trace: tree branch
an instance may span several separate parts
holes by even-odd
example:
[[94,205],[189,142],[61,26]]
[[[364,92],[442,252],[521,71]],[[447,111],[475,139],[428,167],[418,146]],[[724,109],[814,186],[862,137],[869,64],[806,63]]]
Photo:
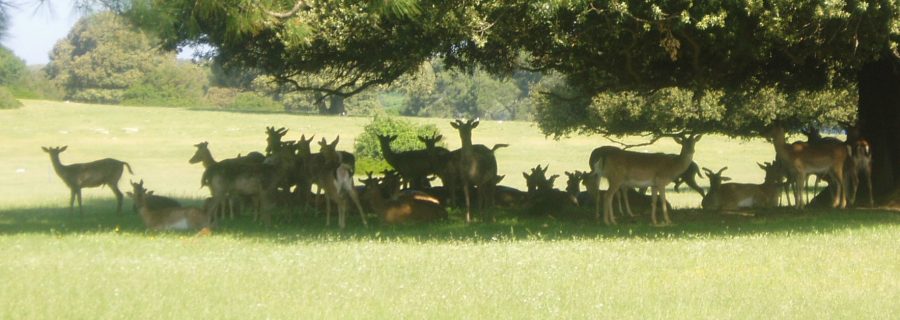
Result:
[[287,19],[295,16],[302,10],[310,9],[311,7],[303,0],[298,0],[290,11],[284,12],[277,12],[268,10],[264,10],[266,14],[279,19]]

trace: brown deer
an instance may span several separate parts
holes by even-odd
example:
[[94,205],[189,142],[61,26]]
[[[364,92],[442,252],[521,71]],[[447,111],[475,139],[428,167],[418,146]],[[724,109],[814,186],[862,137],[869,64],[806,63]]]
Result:
[[869,143],[866,139],[859,138],[853,143],[851,156],[853,167],[849,170],[848,174],[850,190],[850,203],[855,205],[857,192],[860,184],[860,176],[864,177],[866,181],[868,189],[868,203],[869,207],[874,207],[874,191],[872,187],[872,156]]
[[82,204],[82,188],[88,188],[99,187],[105,185],[109,186],[116,198],[117,202],[117,214],[121,214],[123,195],[118,187],[118,183],[126,167],[129,173],[133,174],[130,165],[126,162],[110,158],[103,159],[86,163],[75,163],[68,165],[63,165],[60,160],[59,154],[67,150],[67,146],[61,147],[42,147],[43,151],[49,154],[54,170],[67,186],[70,190],[70,214],[74,209],[74,202],[77,196],[79,209],[79,213],[83,215]]
[[428,183],[427,176],[434,173],[435,171],[429,159],[429,152],[427,149],[423,150],[416,150],[400,152],[396,152],[391,148],[390,144],[397,139],[397,135],[381,135],[377,135],[384,158],[403,178],[407,182],[411,188],[419,190],[429,187]]
[[187,230],[205,228],[210,227],[211,221],[210,215],[202,209],[193,207],[181,207],[153,208],[148,202],[148,196],[153,193],[143,187],[143,179],[138,183],[131,183],[134,192],[127,192],[127,195],[132,198],[146,227],[155,230]]
[[[493,150],[482,145],[472,145],[472,132],[480,123],[479,119],[465,121],[459,120],[451,122],[451,126],[458,130],[462,142],[462,146],[457,156],[453,157],[455,161],[455,166],[459,173],[458,176],[466,202],[466,222],[472,222],[470,186],[474,186],[479,196],[479,209],[484,209],[493,199],[494,180],[497,175],[497,163],[493,152],[498,148],[506,145],[497,145]],[[494,220],[492,215],[489,219]]]
[[[651,187],[651,220],[654,225],[659,225],[656,216],[656,210],[659,203],[661,207],[665,224],[671,224],[666,203],[665,187],[686,170],[692,162],[695,144],[703,136],[698,134],[678,134],[671,137],[682,146],[680,154],[676,155],[657,153],[649,154],[622,150],[608,153],[594,164],[594,171],[609,181],[609,188],[604,197],[604,221],[607,225],[616,224],[612,209],[612,198],[623,187]],[[599,210],[594,216],[599,222]]]
[[[446,220],[448,216],[446,209],[435,199],[421,194],[409,193],[400,195],[394,198],[390,197],[397,190],[383,190],[384,185],[378,183],[381,179],[373,178],[370,173],[368,179],[359,179],[365,186],[365,190],[363,196],[371,205],[374,211],[381,219],[383,223],[388,224],[419,223],[424,223],[442,220]],[[385,193],[389,196],[385,198]]]
[[802,199],[802,192],[807,186],[807,177],[811,174],[827,174],[834,183],[835,188],[832,207],[841,208],[846,207],[846,190],[844,180],[844,167],[849,157],[848,147],[842,143],[796,143],[788,146],[785,141],[785,133],[783,128],[779,126],[774,126],[767,135],[772,140],[776,155],[786,165],[795,183],[793,185],[796,208],[801,209],[806,205]]
[[[248,168],[253,168],[257,171],[266,158],[258,152],[252,152],[245,156],[216,161],[209,150],[208,143],[204,141],[195,145],[196,149],[194,154],[189,160],[190,164],[202,163],[205,169],[201,179],[201,187],[209,186],[213,198],[211,207],[222,217],[226,216],[226,211],[230,212],[231,219],[235,217],[235,209],[234,198],[242,194],[249,194],[259,196],[258,192],[248,190],[257,190],[252,184],[254,180],[261,181],[261,179],[253,179],[241,173]],[[229,188],[237,186],[242,192],[235,192]]]
[[[773,181],[765,181],[761,184],[727,183],[723,184],[722,182],[731,180],[731,178],[722,176],[722,172],[728,168],[724,167],[717,172],[704,168],[703,169],[710,181],[710,188],[706,195],[702,201],[702,207],[708,210],[731,211],[740,209],[760,207],[765,208],[772,208],[777,206],[780,192],[778,183]],[[766,167],[760,164],[761,169],[766,170]]]
[[324,138],[319,142],[322,159],[321,167],[322,171],[318,175],[318,180],[323,188],[328,199],[326,203],[326,225],[330,225],[331,207],[332,201],[337,205],[338,213],[338,224],[341,229],[346,228],[347,205],[345,196],[350,198],[356,206],[360,214],[363,225],[368,226],[365,214],[356,191],[353,185],[353,172],[349,165],[342,161],[342,154],[336,150],[336,146],[339,141],[339,136],[333,142],[329,144]]

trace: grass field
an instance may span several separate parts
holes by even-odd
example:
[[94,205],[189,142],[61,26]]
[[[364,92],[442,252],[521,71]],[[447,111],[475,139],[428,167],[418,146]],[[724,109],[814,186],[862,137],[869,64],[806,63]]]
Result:
[[[514,211],[498,211],[499,223],[465,225],[456,211],[449,222],[427,226],[361,228],[353,218],[347,231],[323,227],[322,219],[308,215],[293,223],[264,228],[244,218],[224,222],[210,237],[195,237],[191,234],[147,232],[133,213],[117,216],[108,189],[87,190],[84,217],[68,214],[68,191],[56,176],[40,146],[70,145],[62,157],[64,164],[113,157],[131,162],[137,178],[159,193],[195,201],[208,193],[197,187],[201,168],[187,164],[197,142],[207,141],[218,159],[264,148],[264,126],[290,127],[289,139],[296,139],[302,133],[341,138],[340,148],[347,150],[368,119],[226,113],[172,109],[119,107],[28,101],[23,109],[0,111],[0,143],[0,257],[0,318],[540,318],[891,318],[900,313],[900,214],[883,210],[759,211],[752,216],[724,215],[683,208],[674,214],[675,227],[649,227],[646,215],[611,228],[594,224],[587,211],[571,210],[552,217],[525,217]],[[575,137],[558,141],[545,139],[530,123],[485,122],[474,132],[476,144],[511,143],[497,155],[504,184],[522,187],[521,172],[538,164],[550,164],[552,173],[585,168],[591,148],[609,143],[599,137]],[[713,136],[699,142],[695,161],[710,168],[729,166],[727,173],[738,181],[760,181],[763,175],[754,162],[773,159],[772,147],[760,140],[739,141]],[[445,119],[414,119],[437,124],[454,148],[460,142]],[[696,208],[700,198],[684,191],[674,196],[675,207]],[[662,141],[646,150],[676,153],[679,148],[671,141]]]

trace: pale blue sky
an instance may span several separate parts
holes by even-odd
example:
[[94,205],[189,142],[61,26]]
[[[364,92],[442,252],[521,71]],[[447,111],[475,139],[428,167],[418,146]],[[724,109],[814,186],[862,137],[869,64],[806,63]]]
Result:
[[[2,40],[2,45],[10,49],[19,57],[25,60],[27,65],[46,64],[49,60],[49,54],[56,42],[65,37],[81,16],[80,12],[73,7],[73,0],[52,0],[42,5],[36,0],[12,1],[18,5],[10,11],[10,27],[7,32],[6,38]],[[190,48],[186,48],[177,56],[181,59],[190,59],[195,51]]]
[[73,9],[72,1],[52,0],[52,6],[46,4],[38,6],[39,1],[14,1],[18,5],[10,11],[10,27],[7,32],[7,37],[3,39],[2,44],[13,51],[16,55],[25,60],[27,64],[46,64],[49,58],[49,54],[56,42],[65,37],[71,28],[77,21],[80,16],[78,12]]

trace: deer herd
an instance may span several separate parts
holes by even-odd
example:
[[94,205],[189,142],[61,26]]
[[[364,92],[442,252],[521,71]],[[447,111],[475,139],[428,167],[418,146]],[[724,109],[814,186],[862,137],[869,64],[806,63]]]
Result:
[[[336,208],[338,226],[343,229],[350,212],[357,211],[363,225],[368,226],[367,212],[375,213],[384,224],[420,223],[448,219],[448,205],[465,210],[465,222],[474,222],[473,210],[480,212],[482,222],[494,221],[493,210],[488,207],[523,208],[525,213],[542,214],[567,207],[594,206],[594,219],[599,221],[602,209],[604,224],[616,225],[614,209],[634,217],[633,207],[640,212],[649,211],[652,225],[672,224],[665,188],[674,181],[676,191],[683,182],[702,196],[701,206],[705,209],[726,212],[755,208],[771,208],[779,205],[783,190],[789,207],[792,191],[794,208],[803,209],[808,177],[814,175],[828,183],[828,200],[834,209],[855,205],[858,186],[863,179],[868,183],[868,206],[873,206],[871,179],[871,155],[867,141],[858,138],[848,142],[811,135],[809,141],[787,144],[784,129],[776,126],[763,133],[774,145],[776,159],[758,166],[766,172],[762,184],[726,183],[730,178],[722,176],[727,167],[716,170],[701,168],[710,181],[706,191],[697,184],[695,177],[703,177],[700,166],[693,160],[696,145],[703,135],[693,133],[661,134],[657,137],[670,137],[682,147],[678,154],[642,153],[611,146],[597,147],[589,156],[588,171],[565,172],[567,178],[565,191],[553,188],[558,175],[547,176],[548,167],[539,165],[523,174],[528,189],[524,191],[498,184],[506,177],[499,176],[495,153],[507,144],[488,146],[473,143],[472,134],[480,120],[454,120],[450,125],[459,132],[462,147],[452,151],[439,146],[442,135],[421,136],[417,138],[427,146],[421,150],[395,151],[390,144],[398,138],[394,135],[378,135],[382,154],[392,169],[375,176],[369,171],[359,187],[354,182],[356,160],[353,154],[337,150],[339,136],[330,142],[323,137],[318,141],[319,153],[313,153],[311,147],[314,137],[303,136],[297,141],[282,141],[288,129],[268,127],[265,152],[252,152],[216,162],[207,142],[198,143],[189,164],[201,163],[204,169],[199,183],[211,192],[203,207],[185,207],[173,199],[157,195],[144,187],[143,180],[131,183],[132,191],[127,192],[144,224],[153,230],[181,230],[207,228],[242,211],[252,214],[254,220],[271,225],[273,208],[281,206],[285,221],[290,221],[297,208],[314,208],[325,213],[325,225],[331,225],[332,205]],[[117,186],[125,168],[133,174],[129,163],[109,158],[86,163],[63,165],[59,156],[67,147],[41,147],[50,157],[54,170],[70,190],[70,213],[77,197],[81,213],[81,189],[107,185],[117,197],[117,214],[121,214],[123,195]],[[442,186],[430,186],[433,179],[440,179]],[[606,178],[608,190],[601,190],[601,181]]]

